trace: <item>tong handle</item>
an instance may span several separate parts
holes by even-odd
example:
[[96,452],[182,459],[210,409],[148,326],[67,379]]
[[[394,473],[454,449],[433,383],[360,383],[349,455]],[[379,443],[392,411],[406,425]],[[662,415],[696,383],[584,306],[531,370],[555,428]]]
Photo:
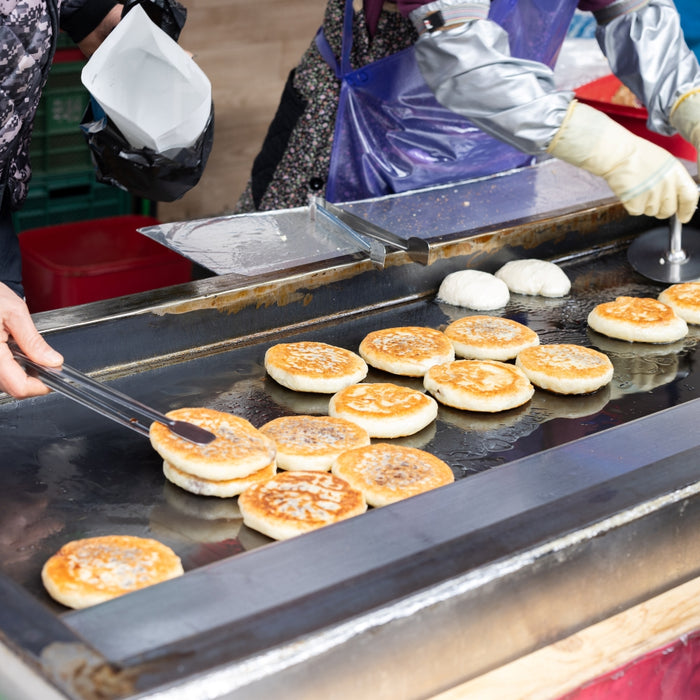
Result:
[[65,364],[60,368],[47,367],[31,360],[12,343],[11,350],[14,358],[26,368],[33,370],[46,385],[73,400],[143,435],[149,436],[151,422],[157,422],[165,425],[173,432],[187,440],[199,444],[207,444],[215,439],[215,435],[195,425],[172,419],[119,391],[101,384],[75,369]]

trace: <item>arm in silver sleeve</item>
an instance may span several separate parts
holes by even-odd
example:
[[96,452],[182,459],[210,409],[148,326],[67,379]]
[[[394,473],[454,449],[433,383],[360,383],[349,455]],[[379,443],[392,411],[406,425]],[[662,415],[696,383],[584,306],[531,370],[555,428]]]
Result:
[[[443,106],[469,119],[487,133],[527,153],[534,154],[544,153],[563,121],[573,96],[573,92],[556,90],[552,72],[545,64],[511,57],[507,33],[497,23],[484,19],[477,19],[446,30],[422,33],[415,45],[417,63],[426,82]],[[410,17],[416,21],[415,12]]]
[[[697,59],[684,40],[678,13],[670,0],[651,0],[639,9],[628,11],[597,27],[596,36],[601,49],[609,61],[612,71],[640,100],[646,106],[649,116],[647,124],[650,129],[664,135],[672,135],[676,131],[669,125],[669,116],[678,98],[695,88],[700,87],[700,66]],[[611,11],[619,4],[625,4],[623,0],[610,6]]]

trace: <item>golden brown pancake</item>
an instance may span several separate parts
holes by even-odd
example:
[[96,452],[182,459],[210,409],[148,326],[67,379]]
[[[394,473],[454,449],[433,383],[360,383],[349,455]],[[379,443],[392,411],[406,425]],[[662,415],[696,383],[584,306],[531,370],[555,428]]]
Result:
[[612,301],[597,305],[588,315],[588,325],[597,332],[607,336],[633,342],[662,343],[673,343],[688,334],[687,323],[669,306],[655,299],[649,298],[621,296]]
[[63,605],[76,609],[88,607],[183,574],[182,564],[178,556],[168,547],[153,539],[122,535],[110,535],[70,541],[44,563],[41,574],[43,583],[50,596]]
[[431,365],[454,360],[454,350],[451,342],[442,332],[428,327],[405,326],[401,327],[383,329],[371,332],[360,342],[359,353],[368,364],[378,369],[400,375],[422,377]]
[[296,391],[318,393],[334,393],[345,387],[358,382],[365,378],[368,368],[364,360],[358,355],[346,349],[319,342],[303,341],[292,343],[281,343],[268,348],[264,361],[266,371],[279,384]]
[[231,414],[206,408],[181,408],[166,413],[168,417],[193,423],[215,434],[217,439],[206,445],[197,445],[180,438],[160,423],[152,423],[150,430],[150,438],[153,448],[173,467],[188,474],[204,479],[224,481],[246,477],[267,466],[275,459],[275,444],[255,428],[249,421]]
[[188,492],[202,496],[211,496],[221,498],[228,498],[239,495],[252,485],[270,479],[276,472],[275,460],[261,469],[246,476],[232,479],[223,479],[213,480],[194,475],[169,464],[166,459],[163,463],[163,472],[167,480]]
[[350,486],[347,481],[327,472],[288,471],[279,473],[270,480],[247,489],[239,498],[239,506],[246,526],[277,540],[287,539],[366,512],[367,505],[361,492]]
[[438,406],[435,400],[418,390],[390,383],[363,383],[351,386],[333,395],[329,403],[329,415],[346,419],[363,427],[371,437],[392,438],[414,434],[423,429],[436,418]]
[[572,344],[548,344],[525,349],[517,356],[516,365],[521,368],[533,384],[541,388],[561,394],[583,394],[593,392],[612,381],[614,369],[613,364],[606,355],[594,349]]
[[468,359],[486,359],[504,361],[515,358],[521,350],[539,344],[539,338],[537,334],[526,326],[510,319],[492,316],[476,315],[458,319],[447,326],[445,333],[454,345],[455,353],[460,357]]
[[355,488],[362,492],[368,504],[378,508],[453,482],[454,478],[452,470],[444,461],[423,450],[403,446],[378,443],[369,446],[353,449],[345,452],[336,459],[332,467],[332,473],[346,480]]
[[662,291],[658,296],[658,300],[670,306],[676,313],[679,316],[688,323],[696,325],[700,323],[700,282],[687,282],[673,285]]
[[271,439],[276,444],[276,460],[278,468],[290,470],[328,471],[334,459],[340,454],[348,449],[370,444],[370,437],[366,430],[360,426],[345,419],[328,416],[316,416],[303,415],[279,417],[260,427],[261,432]]
[[534,393],[534,388],[522,370],[512,365],[498,361],[484,360],[459,360],[432,367],[425,375],[424,386],[440,403],[457,408],[474,411],[494,412],[512,409],[527,402]]

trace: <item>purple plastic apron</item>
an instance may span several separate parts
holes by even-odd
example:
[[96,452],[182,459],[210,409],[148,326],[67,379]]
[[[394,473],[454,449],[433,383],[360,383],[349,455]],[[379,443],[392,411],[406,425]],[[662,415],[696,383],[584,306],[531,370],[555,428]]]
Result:
[[[353,13],[352,0],[346,0],[340,63],[333,53],[321,29],[316,36],[316,44],[325,61],[333,68],[341,84],[329,173],[325,195],[329,201],[349,201],[405,191],[493,174],[521,166],[531,161],[532,157],[490,136],[464,118],[440,105],[423,79],[416,62],[414,48],[409,48],[355,70],[350,67]],[[577,4],[577,0],[492,0],[489,17],[508,31],[512,56],[538,61],[553,66]]]

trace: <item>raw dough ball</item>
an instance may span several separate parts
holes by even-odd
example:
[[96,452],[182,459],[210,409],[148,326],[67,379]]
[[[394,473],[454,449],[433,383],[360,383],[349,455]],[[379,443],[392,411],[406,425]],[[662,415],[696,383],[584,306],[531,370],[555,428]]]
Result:
[[562,297],[569,293],[571,286],[570,280],[561,268],[554,263],[537,259],[523,259],[508,262],[495,273],[496,277],[504,282],[511,292],[528,295],[538,295],[548,297]]
[[506,283],[498,279],[492,274],[476,270],[465,270],[452,273],[446,276],[438,291],[437,300],[450,304],[477,310],[491,310],[504,307],[508,303],[510,295]]

